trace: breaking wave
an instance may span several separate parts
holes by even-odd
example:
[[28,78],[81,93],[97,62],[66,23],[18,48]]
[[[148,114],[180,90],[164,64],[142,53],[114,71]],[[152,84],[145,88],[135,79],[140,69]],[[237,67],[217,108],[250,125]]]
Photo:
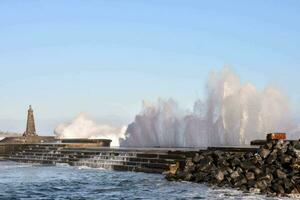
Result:
[[166,100],[160,99],[155,103],[143,102],[142,109],[140,113],[136,116],[134,122],[129,125],[125,134],[125,139],[120,140],[121,146],[142,147],[150,146],[171,147],[202,147],[218,145],[240,145],[249,144],[251,140],[258,139],[264,139],[266,133],[273,132],[287,132],[289,138],[299,138],[300,134],[299,127],[293,119],[290,109],[288,100],[280,90],[272,86],[268,86],[264,89],[260,91],[253,85],[249,83],[243,85],[238,76],[229,69],[225,68],[219,72],[212,72],[207,84],[205,98],[195,101],[194,106],[192,111],[183,111],[173,99]]
[[100,139],[111,139],[112,141],[111,145],[114,146],[119,146],[119,139],[123,137],[126,129],[126,127],[117,127],[112,125],[99,123],[96,122],[91,119],[86,115],[82,113],[81,112],[71,123],[61,124],[55,129],[55,135],[59,138],[79,138]]

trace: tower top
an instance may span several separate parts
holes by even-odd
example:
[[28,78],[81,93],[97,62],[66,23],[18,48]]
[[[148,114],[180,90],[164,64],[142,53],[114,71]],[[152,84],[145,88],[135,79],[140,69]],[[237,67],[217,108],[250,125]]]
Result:
[[27,124],[25,133],[23,135],[24,137],[31,136],[37,136],[35,126],[33,111],[32,107],[30,104],[28,111],[27,120]]

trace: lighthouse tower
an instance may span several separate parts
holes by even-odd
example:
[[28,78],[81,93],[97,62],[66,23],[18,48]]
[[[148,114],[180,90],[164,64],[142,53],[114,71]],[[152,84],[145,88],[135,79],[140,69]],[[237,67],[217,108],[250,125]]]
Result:
[[24,137],[33,136],[37,136],[36,132],[34,119],[33,110],[30,104],[27,117],[27,123],[26,130],[23,135]]

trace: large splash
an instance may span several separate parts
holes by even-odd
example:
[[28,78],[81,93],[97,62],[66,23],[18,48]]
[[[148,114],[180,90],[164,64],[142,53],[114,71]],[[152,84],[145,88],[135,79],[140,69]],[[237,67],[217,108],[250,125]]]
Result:
[[71,123],[63,124],[59,125],[54,131],[58,138],[79,138],[100,139],[111,139],[112,141],[111,146],[119,146],[119,139],[124,137],[124,134],[126,130],[126,127],[117,127],[112,125],[100,123],[98,123],[89,118],[86,114],[80,113]]
[[264,139],[266,133],[273,132],[289,132],[288,138],[300,138],[299,128],[292,120],[288,99],[276,88],[269,86],[260,91],[253,85],[249,83],[243,85],[237,75],[233,73],[230,69],[225,68],[220,72],[213,72],[208,80],[206,91],[206,97],[202,100],[197,100],[192,111],[188,112],[182,111],[174,100],[165,100],[159,99],[156,103],[152,104],[144,101],[141,112],[135,118],[134,122],[128,126],[125,137],[125,139],[121,139],[121,146],[129,146],[190,147],[202,147],[218,145],[238,145],[249,144],[251,140],[258,139]]

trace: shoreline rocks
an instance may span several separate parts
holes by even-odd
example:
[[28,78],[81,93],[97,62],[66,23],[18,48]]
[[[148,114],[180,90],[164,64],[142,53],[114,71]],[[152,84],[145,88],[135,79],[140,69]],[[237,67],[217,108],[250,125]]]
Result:
[[272,196],[300,195],[300,141],[294,141],[272,140],[260,147],[257,153],[247,152],[232,152],[212,151],[200,152],[196,153],[194,157],[186,159],[185,165],[179,165],[173,166],[172,171],[166,173],[166,179],[170,181],[188,181],[200,183],[207,183],[211,185],[215,185],[221,187],[230,187],[239,189],[246,192],[265,194]]

